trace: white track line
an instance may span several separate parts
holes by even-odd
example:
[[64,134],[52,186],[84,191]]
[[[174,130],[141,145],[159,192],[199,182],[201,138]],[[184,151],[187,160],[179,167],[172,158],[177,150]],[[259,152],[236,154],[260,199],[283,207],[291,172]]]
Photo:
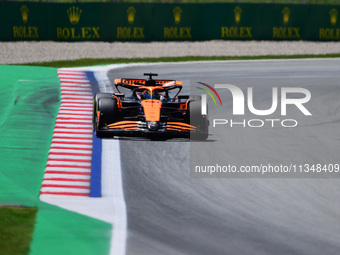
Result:
[[[122,178],[121,174],[120,151],[120,146],[118,141],[114,140],[106,140],[102,139],[102,167],[103,171],[102,182],[103,188],[106,187],[107,188],[102,190],[102,195],[110,197],[114,200],[115,208],[115,216],[113,229],[112,233],[111,242],[110,255],[121,255],[125,254],[126,246],[127,225],[127,221],[126,208],[123,191]],[[107,169],[112,169],[114,167],[113,171],[107,171]]]
[[[111,140],[102,139],[102,196],[111,197],[114,203],[115,213],[114,224],[112,230],[110,253],[110,255],[125,255],[126,251],[127,225],[127,216],[126,207],[123,190],[120,155],[120,145],[119,140],[109,139]],[[107,73],[112,67],[112,66],[105,69],[100,69],[94,74],[101,92],[114,92],[113,87],[108,78]]]

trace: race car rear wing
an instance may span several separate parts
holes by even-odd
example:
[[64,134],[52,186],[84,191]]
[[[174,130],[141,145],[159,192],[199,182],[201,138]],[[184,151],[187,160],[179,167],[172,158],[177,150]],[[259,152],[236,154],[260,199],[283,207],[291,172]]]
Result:
[[140,79],[120,78],[121,79],[116,79],[114,80],[114,84],[116,88],[116,89],[120,94],[118,87],[123,87],[132,90],[136,88],[148,86],[160,86],[168,90],[176,88],[182,89],[182,81],[174,80],[154,80],[150,79],[148,80]]

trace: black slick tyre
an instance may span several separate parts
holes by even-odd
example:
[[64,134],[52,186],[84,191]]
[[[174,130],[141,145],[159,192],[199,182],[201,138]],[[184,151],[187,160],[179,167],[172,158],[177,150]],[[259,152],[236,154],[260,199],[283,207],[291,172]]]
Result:
[[98,104],[98,100],[101,98],[112,98],[112,93],[98,93],[94,96],[93,103],[93,114],[92,123],[92,127],[95,132],[96,128],[95,130],[95,125],[96,117],[97,113],[96,113],[98,109],[97,108]]
[[103,137],[103,135],[101,135],[100,129],[108,125],[116,122],[117,120],[118,107],[117,106],[117,100],[114,98],[109,98],[103,97],[98,100],[97,112],[99,112],[99,120],[97,115],[96,117],[95,128],[95,132],[98,137]]

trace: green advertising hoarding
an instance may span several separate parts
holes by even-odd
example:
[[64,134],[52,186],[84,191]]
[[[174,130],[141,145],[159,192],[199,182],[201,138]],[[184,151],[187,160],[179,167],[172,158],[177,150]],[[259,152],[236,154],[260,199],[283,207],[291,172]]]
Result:
[[108,41],[108,33],[107,18],[105,4],[84,3],[82,4],[48,4],[47,10],[48,34],[48,39],[56,41],[81,41],[85,40],[98,41]]
[[309,40],[340,40],[340,22],[338,19],[338,15],[340,11],[340,6],[310,6],[310,13],[308,23],[308,29],[309,33],[308,36]]
[[152,35],[152,13],[153,5],[143,4],[108,4],[106,7],[108,39],[110,41],[149,41],[153,40]]
[[47,12],[46,8],[48,4],[35,3],[25,2],[27,3],[13,2],[0,2],[0,39],[5,41],[28,40],[46,40],[50,39],[48,36]]
[[261,5],[244,4],[240,5],[230,4],[207,4],[202,6],[203,7],[202,14],[202,30],[205,40],[219,39],[228,40],[246,40],[261,39]]
[[308,14],[309,6],[295,5],[266,5],[262,7],[262,32],[261,37],[265,40],[300,40],[306,38],[306,30],[308,22]]
[[335,41],[340,40],[340,23],[338,19],[340,7],[328,5],[294,5],[272,4],[158,4],[133,3],[129,4],[123,3],[82,3],[64,4],[20,2],[0,2],[0,40],[5,41],[30,40],[77,41],[181,41],[208,40],[308,40]]
[[201,31],[202,24],[201,13],[201,5],[187,4],[175,5],[177,4],[155,4],[153,10],[153,20],[152,24],[153,36],[153,40],[160,41],[185,40],[205,40]]

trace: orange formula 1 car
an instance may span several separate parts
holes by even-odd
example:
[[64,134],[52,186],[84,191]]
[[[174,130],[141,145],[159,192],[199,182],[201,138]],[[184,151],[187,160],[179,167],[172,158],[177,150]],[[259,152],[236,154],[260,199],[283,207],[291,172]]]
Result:
[[[98,138],[99,137],[128,136],[143,136],[149,138],[166,137],[170,138],[179,137],[190,137],[191,139],[204,140],[208,138],[208,116],[203,114],[201,109],[202,105],[201,96],[180,96],[179,94],[182,89],[182,82],[174,80],[154,80],[152,76],[158,76],[156,73],[143,74],[150,77],[147,79],[115,79],[114,84],[118,93],[97,93],[94,98],[93,111],[93,128]],[[118,90],[121,89],[131,91],[131,95],[127,97]],[[168,94],[174,93],[173,98]]]

